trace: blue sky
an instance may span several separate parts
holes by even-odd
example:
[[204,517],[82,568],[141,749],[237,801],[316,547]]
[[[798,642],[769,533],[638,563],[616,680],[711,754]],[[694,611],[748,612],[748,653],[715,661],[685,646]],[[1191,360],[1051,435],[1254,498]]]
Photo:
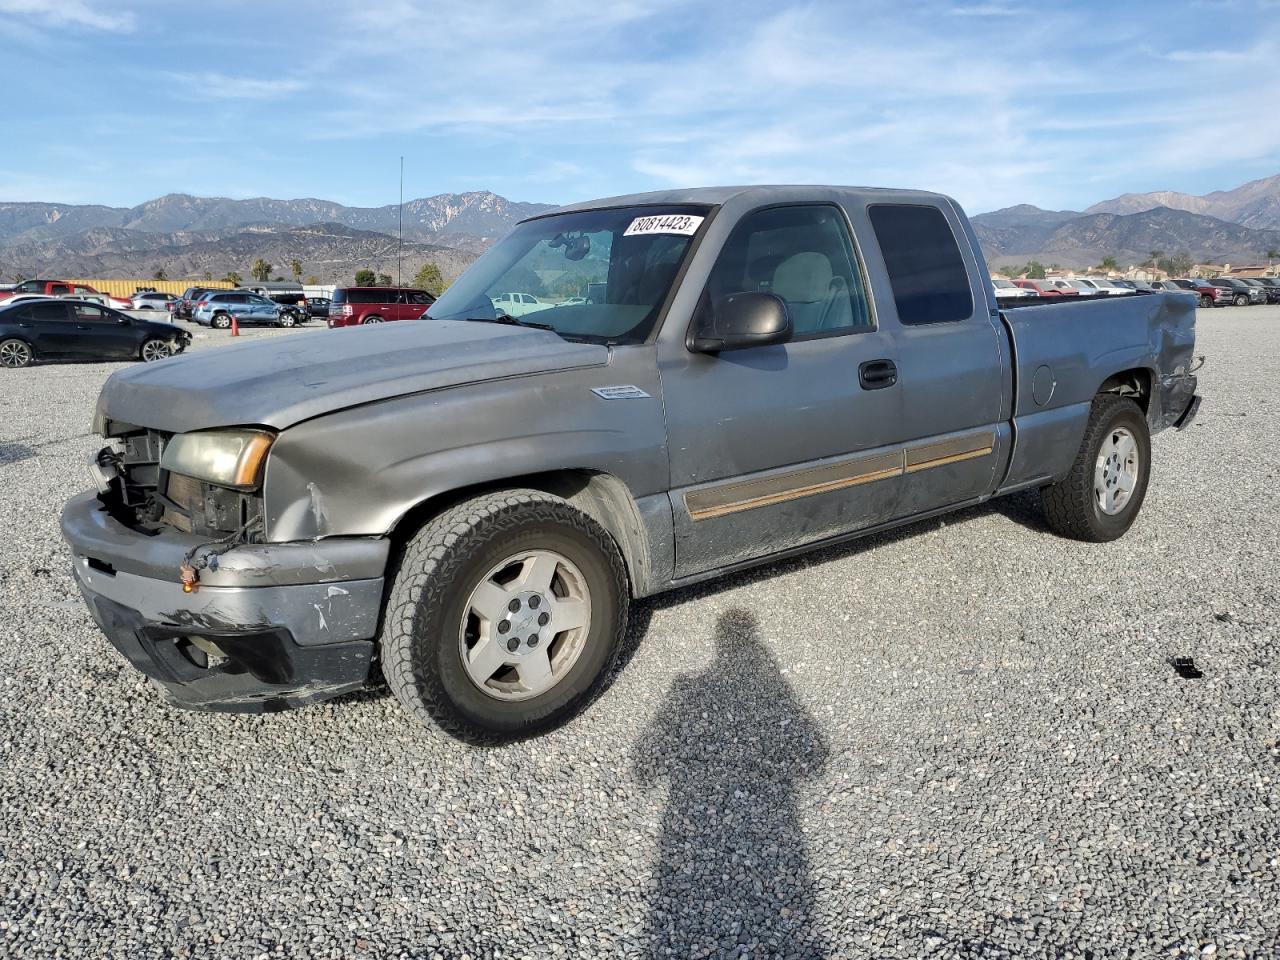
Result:
[[974,212],[1018,202],[1073,209],[1123,192],[1170,189],[1202,194],[1280,171],[1280,0],[1036,4],[1011,0],[796,3],[565,0],[558,2],[339,0],[330,3],[115,0],[0,0],[0,78],[8,118],[0,144],[0,199],[132,205],[168,192],[238,197],[318,197],[362,206],[395,202],[399,155],[406,157],[406,198],[488,188],[513,199],[562,202],[667,186],[754,182],[822,182],[930,188],[950,193]]

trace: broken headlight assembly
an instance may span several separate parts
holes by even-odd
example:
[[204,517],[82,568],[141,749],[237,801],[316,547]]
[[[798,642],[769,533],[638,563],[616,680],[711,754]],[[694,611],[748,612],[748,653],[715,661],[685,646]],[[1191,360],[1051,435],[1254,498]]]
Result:
[[257,486],[261,479],[267,455],[276,435],[261,430],[240,430],[211,430],[174,435],[165,446],[160,464],[161,469],[218,485],[238,489],[249,489]]

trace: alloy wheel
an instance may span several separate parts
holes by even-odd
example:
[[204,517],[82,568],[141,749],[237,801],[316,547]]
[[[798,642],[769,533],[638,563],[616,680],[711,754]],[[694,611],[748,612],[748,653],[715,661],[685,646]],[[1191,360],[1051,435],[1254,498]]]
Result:
[[586,579],[577,566],[563,555],[550,550],[530,550],[511,556],[491,568],[470,593],[459,629],[459,652],[466,675],[486,695],[505,701],[524,700],[548,692],[570,672],[585,647],[591,620],[591,598]]

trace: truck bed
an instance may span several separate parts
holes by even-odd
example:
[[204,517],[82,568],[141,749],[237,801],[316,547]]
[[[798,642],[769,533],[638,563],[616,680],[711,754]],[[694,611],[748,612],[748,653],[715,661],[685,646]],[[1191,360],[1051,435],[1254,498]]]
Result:
[[1144,406],[1152,433],[1178,424],[1192,400],[1196,381],[1192,374],[1197,298],[1191,294],[1159,294],[1125,297],[1106,297],[1085,301],[1042,302],[1036,309],[1000,310],[1000,317],[1012,343],[1014,451],[1003,491],[1048,480],[1067,472],[1083,434],[1092,401],[1106,381],[1120,376]]

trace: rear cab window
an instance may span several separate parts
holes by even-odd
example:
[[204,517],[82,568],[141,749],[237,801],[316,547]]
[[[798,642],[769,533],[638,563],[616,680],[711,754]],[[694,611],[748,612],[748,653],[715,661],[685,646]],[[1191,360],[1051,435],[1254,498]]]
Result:
[[867,210],[885,264],[900,322],[910,325],[955,322],[967,319],[974,314],[974,304],[967,270],[955,235],[943,212],[934,206],[909,204],[873,204]]

